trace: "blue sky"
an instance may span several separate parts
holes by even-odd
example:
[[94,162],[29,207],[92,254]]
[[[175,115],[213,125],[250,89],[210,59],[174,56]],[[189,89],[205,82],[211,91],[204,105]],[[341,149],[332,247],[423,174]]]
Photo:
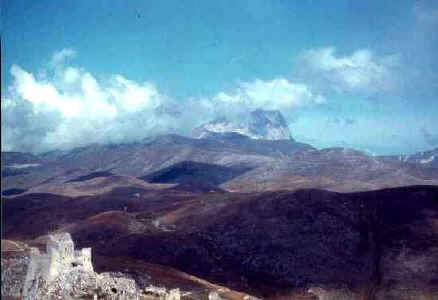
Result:
[[[92,142],[108,142],[131,141],[148,135],[170,131],[188,133],[191,128],[220,115],[238,118],[243,112],[258,108],[281,110],[288,120],[293,138],[319,147],[346,146],[378,154],[410,153],[438,146],[438,59],[438,4],[433,1],[290,1],[283,0],[209,1],[104,1],[4,0],[2,10],[2,126],[2,148],[6,150],[27,151],[44,151],[56,148],[69,148]],[[157,107],[179,110],[180,115],[157,113]]]

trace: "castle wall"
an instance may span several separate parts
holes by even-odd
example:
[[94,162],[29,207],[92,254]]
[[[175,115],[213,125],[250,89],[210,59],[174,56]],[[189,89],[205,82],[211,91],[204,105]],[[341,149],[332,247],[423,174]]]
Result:
[[23,299],[35,299],[37,291],[39,284],[40,275],[42,272],[42,268],[44,260],[37,248],[30,248],[30,261],[28,266],[26,275],[23,287]]
[[80,255],[75,258],[80,261],[83,267],[88,271],[94,272],[93,266],[92,263],[92,255],[91,248],[84,248],[80,250]]
[[70,259],[74,257],[74,246],[73,242],[69,233],[62,233],[64,234],[53,235],[49,235],[49,239],[46,245],[48,255],[55,251],[59,253],[59,257],[63,260]]
[[[47,253],[42,254],[35,248],[31,248],[30,261],[26,275],[23,292],[23,299],[51,299],[52,296],[64,300],[66,295],[76,295],[78,297],[87,297],[94,294],[104,295],[108,299],[138,299],[136,282],[132,279],[114,276],[108,273],[98,274],[93,271],[91,248],[85,248],[78,251],[74,251],[74,245],[72,240],[70,234],[50,235],[46,247]],[[177,293],[172,293],[171,300],[178,300]]]
[[43,269],[44,278],[49,282],[57,277],[61,271],[70,269],[73,265],[75,258],[74,244],[69,233],[63,233],[61,234],[53,235],[49,235],[49,239],[46,246],[47,251],[47,255],[49,260],[48,264],[44,264],[44,271]]

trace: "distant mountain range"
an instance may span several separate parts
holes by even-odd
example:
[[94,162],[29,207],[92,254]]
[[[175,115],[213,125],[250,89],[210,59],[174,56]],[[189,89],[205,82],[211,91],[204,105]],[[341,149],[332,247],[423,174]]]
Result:
[[194,139],[176,135],[163,135],[128,144],[100,145],[96,144],[67,151],[54,151],[38,155],[14,152],[2,152],[2,173],[3,181],[2,190],[6,193],[33,190],[44,191],[44,187],[48,187],[55,184],[67,184],[76,178],[109,171],[113,175],[127,176],[147,181],[167,183],[167,178],[172,177],[174,181],[203,180],[209,184],[220,185],[220,188],[236,191],[254,191],[284,189],[293,190],[301,188],[318,188],[348,192],[417,184],[438,184],[438,149],[410,155],[388,156],[371,156],[359,151],[343,148],[332,148],[317,150],[310,145],[293,141],[286,122],[280,112],[257,110],[250,114],[248,119],[239,123],[227,121],[223,119],[208,123],[194,130]]
[[[102,145],[96,144],[67,151],[54,151],[38,155],[14,152],[2,152],[2,174],[3,180],[2,191],[7,194],[13,191],[41,191],[53,185],[74,183],[75,178],[108,172],[116,176],[126,176],[146,181],[169,183],[163,178],[172,178],[176,182],[195,180],[216,185],[223,189],[235,191],[255,191],[285,189],[292,190],[303,188],[319,188],[342,192],[349,192],[418,184],[438,184],[438,149],[419,153],[414,155],[384,156],[370,156],[363,152],[344,148],[330,148],[318,150],[310,145],[297,142],[292,139],[283,118],[279,112],[254,111],[244,127],[234,127],[234,123],[226,123],[228,127],[212,126],[218,122],[209,123],[194,131],[203,133],[194,138],[190,138],[176,135],[164,135],[146,139],[141,142],[126,144]],[[276,132],[283,132],[280,136]]]

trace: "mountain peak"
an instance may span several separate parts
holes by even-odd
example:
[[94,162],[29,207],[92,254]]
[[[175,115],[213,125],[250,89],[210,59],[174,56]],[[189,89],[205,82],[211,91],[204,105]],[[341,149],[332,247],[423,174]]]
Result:
[[193,137],[198,138],[205,138],[218,133],[235,133],[247,136],[253,139],[276,140],[291,140],[292,138],[286,121],[280,111],[274,110],[266,110],[258,109],[251,112],[246,120],[236,121],[231,121],[223,117],[204,124],[198,127],[193,130]]

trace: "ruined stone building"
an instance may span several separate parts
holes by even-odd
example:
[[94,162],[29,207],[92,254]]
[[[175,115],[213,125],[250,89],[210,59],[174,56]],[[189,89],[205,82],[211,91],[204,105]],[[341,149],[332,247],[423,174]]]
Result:
[[91,260],[91,248],[85,248],[79,251],[75,251],[73,242],[69,233],[62,233],[64,234],[53,235],[49,235],[49,239],[46,245],[46,253],[41,254],[37,248],[31,248],[31,258],[23,290],[25,292],[31,290],[35,280],[39,277],[46,282],[51,282],[62,272],[66,272],[80,266],[85,272],[94,272]]
[[91,248],[85,248],[78,251],[75,251],[73,242],[69,233],[60,233],[62,234],[50,235],[46,247],[46,253],[42,253],[36,248],[30,248],[30,261],[27,270],[22,293],[23,299],[71,299],[79,297],[101,299],[138,299],[138,291],[134,280],[120,277],[116,278],[107,273],[98,274],[94,272],[92,264]]
[[126,278],[126,274],[107,272],[99,274],[94,271],[92,263],[92,253],[91,248],[86,248],[76,251],[70,233],[61,233],[48,236],[45,253],[36,248],[28,248],[28,255],[10,259],[8,268],[2,269],[2,296],[29,300],[74,299],[148,300],[181,300],[181,293],[179,289],[168,289],[151,285],[139,289],[134,279]]

